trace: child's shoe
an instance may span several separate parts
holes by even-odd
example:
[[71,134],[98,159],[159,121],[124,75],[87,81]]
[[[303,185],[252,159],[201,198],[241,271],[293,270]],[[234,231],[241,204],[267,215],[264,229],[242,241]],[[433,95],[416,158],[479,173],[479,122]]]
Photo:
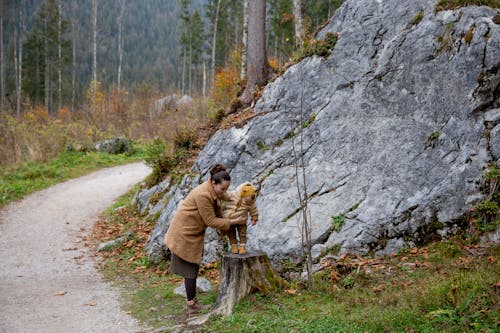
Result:
[[244,255],[242,254],[246,254],[247,250],[246,252],[246,244],[240,244],[239,253],[239,254]]
[[234,254],[238,254],[238,245],[236,244],[231,244],[231,253]]

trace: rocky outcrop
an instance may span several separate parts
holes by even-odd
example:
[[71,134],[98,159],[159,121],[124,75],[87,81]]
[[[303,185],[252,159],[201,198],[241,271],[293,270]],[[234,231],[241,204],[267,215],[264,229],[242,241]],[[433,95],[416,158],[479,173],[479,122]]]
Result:
[[131,153],[133,149],[131,141],[124,138],[118,137],[119,138],[114,138],[101,141],[95,144],[94,147],[95,151],[108,153],[110,154],[114,154]]
[[[483,197],[480,189],[485,169],[490,163],[499,163],[500,27],[492,21],[496,11],[487,7],[466,7],[455,10],[435,12],[436,0],[347,0],[317,37],[322,39],[327,32],[339,33],[339,39],[331,55],[326,59],[314,56],[290,67],[283,75],[267,86],[254,108],[256,115],[244,127],[218,131],[206,145],[193,166],[193,172],[166,193],[169,199],[149,240],[147,250],[152,261],[159,261],[166,253],[163,238],[177,206],[189,191],[207,177],[209,166],[220,161],[230,168],[234,186],[249,180],[260,187],[257,203],[260,219],[256,227],[249,226],[249,248],[267,252],[272,260],[287,259],[298,262],[303,259],[299,222],[301,214],[297,195],[296,166],[304,167],[315,255],[319,256],[332,248],[340,248],[342,252],[382,254],[437,237],[445,237],[463,218],[469,209]],[[212,230],[207,235],[204,261],[213,260],[220,246],[216,232]],[[294,158],[299,152],[302,145],[303,160]]]

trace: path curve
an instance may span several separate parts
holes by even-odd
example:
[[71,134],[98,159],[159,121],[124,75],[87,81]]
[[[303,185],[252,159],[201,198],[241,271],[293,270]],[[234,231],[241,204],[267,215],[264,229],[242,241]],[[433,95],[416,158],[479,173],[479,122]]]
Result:
[[0,332],[10,333],[41,332],[53,333],[82,332],[136,332],[142,329],[139,323],[120,309],[119,296],[98,272],[94,258],[82,240],[82,236],[89,233],[99,214],[113,203],[116,198],[125,193],[135,184],[145,178],[150,171],[142,162],[122,166],[107,168],[80,178],[74,179],[35,193],[18,202],[12,203],[0,210]]

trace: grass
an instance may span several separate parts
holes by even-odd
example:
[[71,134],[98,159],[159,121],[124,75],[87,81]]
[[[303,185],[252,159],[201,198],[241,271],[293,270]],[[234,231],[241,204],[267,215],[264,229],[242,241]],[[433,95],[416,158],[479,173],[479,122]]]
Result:
[[[488,332],[497,332],[500,327],[500,297],[493,287],[497,283],[500,272],[498,262],[492,263],[488,257],[468,258],[463,251],[459,257],[450,259],[445,256],[447,249],[432,244],[426,251],[417,253],[412,260],[425,260],[420,254],[426,254],[436,262],[433,264],[422,261],[422,267],[401,265],[401,259],[407,255],[392,258],[389,263],[393,269],[390,273],[386,270],[369,273],[363,270],[358,273],[353,272],[336,283],[332,282],[329,273],[320,273],[328,278],[320,279],[318,290],[311,292],[304,290],[297,294],[279,293],[269,296],[250,296],[236,307],[233,316],[215,318],[206,328],[206,332],[383,332],[463,332],[467,331]],[[492,258],[498,258],[499,246],[489,249]]]
[[[466,332],[498,332],[500,328],[500,279],[500,245],[480,246],[456,239],[431,244],[425,247],[409,249],[381,259],[344,255],[337,261],[325,262],[324,270],[315,274],[316,290],[308,291],[304,281],[290,280],[288,289],[278,290],[268,295],[252,294],[236,306],[231,316],[215,316],[204,326],[195,329],[199,332]],[[125,301],[124,310],[148,325],[155,327],[174,326],[185,320],[184,298],[173,294],[173,289],[183,281],[180,277],[165,273],[168,263],[155,266],[148,263],[143,250],[149,229],[141,231],[144,226],[154,227],[154,222],[138,215],[131,206],[121,210],[111,209],[104,224],[100,225],[101,235],[114,237],[135,226],[136,239],[105,255],[101,267],[107,278],[122,290]],[[209,279],[216,290],[218,279],[217,264],[212,264],[201,268],[201,275]],[[203,304],[214,305],[216,298],[216,291],[198,295]],[[129,202],[132,194],[118,203]],[[106,229],[119,230],[112,236]]]
[[440,0],[436,5],[436,11],[454,9],[466,6],[488,6],[494,8],[500,8],[500,0]]
[[143,147],[136,147],[135,152],[131,155],[122,154],[114,155],[103,153],[91,152],[87,153],[83,152],[63,152],[57,155],[57,157],[47,162],[42,162],[26,163],[14,168],[0,168],[1,179],[0,180],[0,207],[5,205],[10,202],[21,198],[33,192],[43,189],[60,182],[86,174],[97,169],[138,161],[144,158]]
[[416,14],[411,23],[413,25],[417,25],[421,22],[424,17],[424,15],[425,13],[423,9]]

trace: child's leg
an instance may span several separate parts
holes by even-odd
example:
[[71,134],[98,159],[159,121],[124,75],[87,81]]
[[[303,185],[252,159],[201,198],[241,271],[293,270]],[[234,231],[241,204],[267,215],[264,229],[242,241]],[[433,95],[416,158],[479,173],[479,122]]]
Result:
[[239,225],[237,226],[239,239],[240,244],[246,244],[247,240],[247,225]]
[[246,247],[247,235],[246,237],[247,231],[247,226],[245,225],[242,225],[238,226],[238,232],[240,243],[239,254],[246,254]]
[[230,250],[232,254],[238,253],[237,239],[236,236],[236,228],[235,226],[231,226],[229,230],[228,235],[229,241],[231,248]]

